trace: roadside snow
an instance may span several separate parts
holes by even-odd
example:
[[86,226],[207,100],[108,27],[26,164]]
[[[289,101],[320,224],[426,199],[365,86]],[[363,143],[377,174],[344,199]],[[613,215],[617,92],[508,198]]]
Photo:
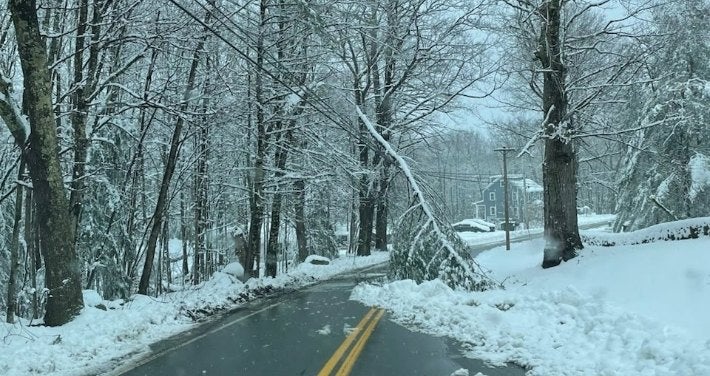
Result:
[[543,241],[539,239],[517,245],[512,252],[499,248],[481,253],[476,259],[482,267],[490,270],[493,277],[504,282],[505,290],[474,293],[452,290],[438,280],[418,284],[409,280],[390,283],[383,286],[359,285],[351,298],[388,309],[395,320],[427,333],[455,338],[467,344],[467,355],[496,364],[514,362],[529,368],[528,375],[553,376],[578,375],[666,375],[703,376],[710,375],[710,271],[710,239],[700,239],[614,247],[587,247],[578,258],[548,270],[541,269]]
[[595,231],[589,231],[583,234],[583,240],[585,244],[604,245],[628,245],[646,243],[669,239],[689,238],[690,234],[690,228],[694,228],[699,231],[694,235],[697,237],[706,237],[709,235],[704,233],[705,228],[710,227],[710,217],[699,217],[664,223],[663,223],[627,233],[611,233]]
[[[493,232],[467,232],[459,233],[459,235],[463,241],[470,245],[476,245],[494,243],[505,241],[505,231],[498,230]],[[598,223],[602,223],[613,222],[616,216],[612,214],[593,214],[589,215],[578,215],[578,224],[581,226]],[[535,236],[543,233],[543,228],[530,228],[532,229],[510,231],[511,239],[518,239]]]
[[272,278],[251,279],[244,284],[231,275],[219,271],[209,280],[197,286],[186,286],[183,290],[163,295],[157,298],[135,295],[127,302],[119,301],[111,302],[105,301],[93,291],[85,291],[86,301],[92,305],[102,304],[107,307],[106,311],[87,305],[78,317],[64,326],[54,328],[30,325],[25,319],[13,325],[4,323],[4,315],[0,314],[3,323],[0,330],[0,375],[11,376],[38,375],[86,375],[104,373],[108,365],[150,350],[148,345],[189,329],[196,325],[192,318],[204,318],[205,313],[237,306],[257,293],[282,288],[295,288],[305,286],[350,270],[386,262],[389,256],[387,252],[376,252],[370,257],[344,257],[333,260],[330,265],[318,265],[302,264],[288,273]]

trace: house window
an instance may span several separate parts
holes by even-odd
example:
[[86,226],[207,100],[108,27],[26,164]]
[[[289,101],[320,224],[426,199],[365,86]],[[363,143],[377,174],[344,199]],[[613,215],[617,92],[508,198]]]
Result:
[[500,179],[499,182],[500,187],[504,187],[504,180],[502,179]]
[[490,216],[491,216],[495,217],[496,215],[496,208],[495,206],[491,206],[490,208],[489,206],[489,212]]
[[489,195],[489,199],[490,201],[494,201],[496,200],[495,193],[496,192],[490,192]]

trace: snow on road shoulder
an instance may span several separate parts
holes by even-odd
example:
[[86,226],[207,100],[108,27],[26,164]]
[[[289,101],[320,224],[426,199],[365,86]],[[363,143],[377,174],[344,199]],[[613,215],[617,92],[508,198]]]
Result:
[[135,295],[128,302],[118,301],[111,302],[103,301],[94,291],[85,291],[86,301],[94,305],[102,304],[107,310],[86,306],[75,320],[63,326],[54,328],[28,325],[24,320],[13,325],[4,323],[4,316],[0,314],[3,323],[0,330],[0,375],[13,376],[36,375],[85,375],[103,373],[111,362],[118,363],[117,359],[133,356],[148,351],[148,345],[189,329],[196,324],[190,317],[201,317],[202,313],[231,308],[254,296],[254,291],[269,291],[280,288],[305,286],[319,280],[327,279],[344,272],[388,261],[388,252],[377,252],[368,257],[343,257],[333,260],[330,265],[317,265],[301,264],[288,273],[272,278],[251,279],[245,284],[230,274],[218,272],[211,279],[196,287],[188,286],[182,290],[163,295],[157,298]]
[[425,282],[419,285],[411,281],[397,281],[383,286],[359,285],[351,298],[388,309],[395,320],[428,333],[453,337],[467,344],[467,355],[497,364],[513,362],[530,368],[529,375],[552,376],[577,375],[710,375],[710,281],[710,239],[701,239],[607,248],[587,247],[578,258],[552,269],[544,270],[539,267],[542,257],[542,240],[520,243],[508,251],[498,248],[480,254],[476,260],[499,281],[505,281],[505,290],[472,293],[452,290],[439,281]]

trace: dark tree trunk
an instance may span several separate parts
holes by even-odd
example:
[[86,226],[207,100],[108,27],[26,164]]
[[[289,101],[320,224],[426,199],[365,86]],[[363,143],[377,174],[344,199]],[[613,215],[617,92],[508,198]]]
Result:
[[[358,183],[358,198],[359,202],[358,211],[359,224],[358,231],[357,256],[369,256],[371,253],[371,246],[374,215],[373,188],[371,185],[372,178],[367,174],[363,174]],[[369,165],[369,151],[367,146],[365,140],[369,138],[369,134],[362,120],[358,119],[359,134],[358,149],[360,165],[366,169]],[[361,106],[365,103],[362,91],[359,87],[359,82],[355,82],[355,93],[356,105]]]
[[195,174],[194,203],[194,220],[195,240],[194,245],[195,259],[195,263],[193,267],[193,284],[198,284],[203,280],[208,277],[209,264],[207,258],[206,236],[208,223],[207,202],[207,194],[208,186],[207,175],[208,129],[204,123],[200,128],[196,135],[196,148],[199,152],[198,157]]
[[169,289],[170,284],[172,284],[172,279],[171,264],[169,248],[169,221],[165,221],[163,228],[163,232],[162,237],[163,241],[162,242],[165,263],[164,265],[166,277],[166,281]]
[[41,267],[42,260],[38,245],[35,215],[35,209],[33,201],[32,190],[27,188],[25,200],[25,217],[24,240],[27,247],[26,254],[28,260],[30,284],[33,290],[32,297],[32,317],[35,319],[39,318],[39,298],[37,288],[37,272]]
[[[23,189],[21,184],[16,184],[16,198],[14,211],[13,226],[11,237],[10,252],[10,268],[8,277],[7,296],[6,322],[12,324],[15,320],[15,313],[17,309],[17,276],[20,266],[19,250],[20,246],[19,240],[20,236],[20,223],[22,218],[23,204]],[[21,161],[18,170],[18,181],[22,181],[25,165],[24,161]]]
[[[182,130],[184,123],[184,119],[181,115],[176,122],[172,137],[167,161],[161,184],[157,201],[152,220],[152,225],[146,250],[146,256],[139,284],[138,293],[143,295],[147,295],[154,260],[157,241],[160,234],[165,210],[168,205],[168,190],[174,173],[180,147]],[[185,93],[185,99],[188,99],[194,88],[195,79],[200,58],[207,38],[206,32],[205,35],[198,43],[194,51],[188,77]],[[188,105],[188,101],[184,100],[179,112],[184,113],[187,109]],[[209,21],[209,14],[207,18]]]
[[561,0],[549,0],[541,10],[543,24],[537,56],[541,62],[544,70],[543,107],[545,118],[543,126],[546,137],[543,168],[544,232],[546,243],[544,251],[543,268],[553,267],[576,256],[576,251],[583,248],[578,229],[577,216],[577,187],[576,183],[577,165],[576,151],[571,137],[574,132],[573,123],[566,113],[568,101],[565,88],[566,73],[561,55],[560,20]]
[[373,202],[369,188],[369,180],[367,177],[363,177],[360,182],[359,195],[359,228],[357,254],[359,256],[367,256],[371,254],[371,246],[373,227],[374,207]]
[[[277,190],[272,199],[271,216],[271,220],[269,232],[269,237],[266,252],[266,260],[265,271],[267,276],[275,277],[277,272],[277,258],[279,250],[279,244],[278,239],[281,221],[281,210],[283,194]],[[281,140],[277,140],[277,150],[275,154],[276,170],[275,175],[276,185],[280,184],[280,180],[285,176],[285,171],[288,154],[288,149],[292,143],[292,129],[288,129],[285,136],[281,136]]]
[[298,251],[298,261],[303,262],[308,255],[305,219],[305,206],[306,204],[305,179],[299,179],[294,182],[295,198],[294,210],[295,212],[295,228]]
[[36,10],[36,0],[10,0],[9,5],[16,32],[16,38],[25,84],[24,99],[32,131],[27,139],[16,132],[12,132],[21,147],[27,142],[27,146],[24,153],[33,184],[41,249],[45,259],[46,267],[45,283],[49,291],[45,316],[45,325],[58,326],[68,322],[77,315],[83,306],[81,279],[81,264],[74,245],[75,233],[71,223],[67,218],[70,214],[70,208],[63,182],[63,177],[59,160],[57,139],[51,95],[50,78],[45,43],[40,33]]
[[183,278],[185,278],[189,273],[188,259],[187,244],[187,221],[185,211],[185,199],[184,194],[181,190],[180,197],[180,208],[181,228],[182,254],[182,268]]
[[388,206],[388,194],[387,194],[389,182],[388,171],[383,168],[381,180],[380,180],[376,211],[375,234],[375,249],[379,251],[387,251],[388,237],[387,238]]
[[244,259],[245,277],[259,277],[259,257],[261,245],[261,234],[264,212],[264,188],[265,172],[264,167],[268,137],[265,121],[265,113],[264,108],[266,104],[264,97],[263,73],[261,69],[264,63],[264,34],[267,21],[266,15],[267,9],[267,0],[260,0],[260,28],[257,43],[256,69],[254,93],[256,104],[257,149],[254,164],[254,173],[252,181],[250,204],[250,222],[248,244]]

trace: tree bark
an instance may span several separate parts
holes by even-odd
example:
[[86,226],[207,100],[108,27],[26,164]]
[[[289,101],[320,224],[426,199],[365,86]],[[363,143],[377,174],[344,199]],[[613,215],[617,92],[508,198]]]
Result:
[[[10,268],[8,277],[7,296],[6,322],[12,324],[15,320],[15,313],[17,309],[17,276],[20,265],[19,258],[19,251],[20,245],[19,241],[20,233],[20,223],[22,218],[23,204],[23,189],[21,184],[16,184],[16,196],[14,212],[13,225],[10,248]],[[22,181],[22,177],[25,167],[25,163],[21,160],[18,170],[18,181]]]
[[85,89],[89,89],[85,85],[83,73],[84,69],[84,59],[85,37],[87,29],[88,7],[88,0],[80,0],[78,7],[78,21],[75,41],[74,64],[73,110],[70,117],[74,134],[74,161],[72,171],[72,177],[70,197],[70,204],[72,215],[72,224],[77,235],[81,212],[83,193],[85,186],[84,179],[89,142],[86,133],[86,128],[88,104],[85,95]]
[[33,290],[32,297],[32,318],[35,319],[39,318],[39,295],[37,289],[37,272],[41,267],[42,260],[38,245],[38,239],[36,228],[35,208],[33,200],[32,190],[27,189],[25,199],[25,217],[24,240],[27,247],[26,251],[26,255],[28,259],[30,284]]
[[189,273],[188,257],[187,244],[187,223],[185,211],[185,199],[184,194],[181,190],[180,197],[180,209],[181,227],[182,255],[182,267],[183,283],[185,278]]
[[209,264],[207,255],[206,238],[208,220],[207,205],[207,192],[208,188],[207,171],[208,139],[208,129],[206,124],[202,124],[199,129],[196,135],[195,146],[199,153],[196,168],[194,195],[194,218],[195,240],[194,244],[195,262],[193,269],[193,284],[198,284],[208,275]]
[[70,213],[69,202],[67,198],[59,159],[56,129],[54,121],[48,65],[45,42],[41,36],[36,11],[36,0],[10,0],[9,7],[16,32],[16,38],[25,84],[24,103],[32,130],[27,139],[17,137],[17,133],[13,132],[17,143],[22,147],[27,143],[24,153],[33,184],[41,249],[45,259],[46,267],[45,283],[49,291],[44,322],[50,326],[59,326],[72,320],[84,306],[81,287],[81,266],[74,243],[75,233],[70,221],[65,220]]
[[[268,134],[266,129],[264,108],[266,104],[263,94],[263,74],[262,69],[264,62],[264,37],[266,22],[267,0],[260,0],[260,28],[257,42],[256,61],[257,66],[255,80],[256,121],[257,133],[257,147],[254,165],[254,175],[252,181],[250,204],[250,222],[248,244],[244,259],[245,277],[259,277],[259,256],[261,245],[261,228],[263,223],[264,209],[264,186],[265,174],[264,167],[268,138]],[[256,268],[254,265],[256,259]]]
[[[281,210],[283,194],[277,190],[272,199],[271,220],[269,231],[269,237],[266,252],[266,260],[265,271],[267,276],[275,277],[277,272],[277,261],[279,249],[278,239],[279,235],[281,220]],[[281,139],[277,141],[277,150],[275,154],[276,169],[275,176],[277,186],[285,175],[285,169],[288,156],[288,149],[292,143],[292,129],[287,129],[285,135],[281,136]]]
[[544,124],[545,146],[543,169],[544,227],[545,246],[542,267],[546,268],[555,266],[576,256],[576,251],[583,248],[578,228],[576,206],[577,208],[577,186],[576,182],[577,166],[577,158],[572,136],[574,132],[573,124],[566,114],[568,102],[565,89],[566,69],[562,62],[560,28],[560,10],[562,0],[548,0],[541,9],[542,24],[539,50],[536,54],[544,69],[543,108],[545,116]]
[[[374,207],[371,181],[371,177],[367,174],[363,174],[358,183],[358,198],[359,202],[358,211],[359,224],[358,231],[357,256],[369,256],[371,253],[371,247],[374,213]],[[369,151],[365,141],[369,136],[364,123],[361,119],[358,119],[359,132],[358,149],[360,164],[363,168],[369,167]],[[359,87],[359,82],[355,81],[355,93],[356,105],[361,107],[364,103],[364,99],[362,91]]]
[[306,203],[305,180],[300,178],[294,182],[295,200],[294,208],[295,214],[295,230],[298,249],[298,262],[303,262],[308,255],[306,231],[305,208]]

